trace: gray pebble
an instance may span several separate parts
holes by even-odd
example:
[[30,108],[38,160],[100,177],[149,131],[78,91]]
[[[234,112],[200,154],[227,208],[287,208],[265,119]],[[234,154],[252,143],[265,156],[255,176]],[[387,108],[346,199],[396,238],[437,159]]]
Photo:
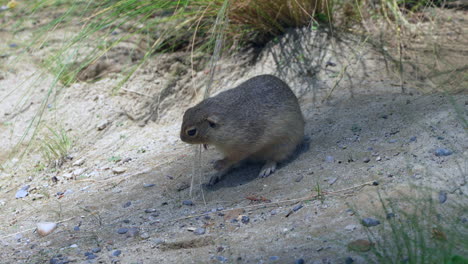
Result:
[[453,152],[451,150],[443,148],[437,148],[434,153],[436,157],[437,156],[439,157],[444,156],[448,156],[453,154]]
[[227,262],[228,260],[228,259],[222,256],[217,256],[216,259],[221,262]]
[[146,233],[143,233],[139,236],[143,239],[147,239],[151,236],[149,234],[145,232]]
[[354,261],[351,257],[347,257],[345,260],[345,264],[350,264],[354,263]]
[[366,163],[370,162],[370,158],[369,157],[365,157],[363,160],[364,163]]
[[123,203],[123,208],[127,208],[128,207],[132,204],[131,201],[126,202],[124,205]]
[[339,178],[330,178],[329,180],[328,178],[328,183],[329,185],[333,185],[338,179]]
[[182,203],[183,205],[192,206],[194,205],[193,201],[189,200],[184,200]]
[[271,216],[272,215],[274,215],[278,214],[279,210],[278,209],[274,209],[270,211]]
[[94,259],[98,257],[94,254],[89,252],[86,252],[85,255],[87,258],[85,258],[89,260]]
[[394,143],[397,143],[399,141],[396,139],[391,139],[387,142],[392,144]]
[[293,211],[297,211],[301,209],[303,206],[303,204],[298,204],[300,205],[296,205],[293,209]]
[[157,211],[157,210],[153,208],[148,208],[150,209],[145,209],[145,211],[143,212],[148,213],[156,213]]
[[447,198],[447,193],[443,191],[440,191],[439,194],[439,203],[442,204],[446,202]]
[[198,228],[193,231],[196,235],[201,235],[205,234],[206,230],[205,228]]
[[15,198],[22,198],[26,197],[29,193],[28,190],[30,186],[31,185],[26,185],[22,187],[16,192]]
[[275,261],[279,260],[279,257],[277,256],[272,256],[268,259],[271,261]]
[[299,175],[295,180],[295,182],[299,182],[303,179],[303,175]]
[[99,253],[101,250],[101,248],[99,247],[97,247],[90,250],[94,253]]
[[76,226],[72,229],[75,231],[80,231],[80,226]]
[[244,216],[246,215],[242,216],[241,221],[244,225],[245,224],[249,223],[250,219],[249,216]]
[[412,137],[408,140],[411,142],[415,142],[417,139],[417,137],[415,136]]
[[130,237],[135,237],[139,235],[139,228],[135,227],[132,227],[128,229],[127,236]]
[[112,253],[112,255],[117,257],[120,256],[120,255],[122,251],[120,250],[114,250]]
[[143,185],[145,188],[149,188],[155,186],[155,184],[145,184]]
[[118,234],[126,234],[127,233],[129,229],[127,228],[119,228],[117,231]]
[[305,263],[304,259],[300,258],[301,259],[296,259],[294,263],[297,264],[304,264]]
[[391,213],[387,213],[386,218],[389,219],[396,217],[395,216],[395,214],[390,212]]
[[164,239],[158,238],[156,238],[152,240],[153,243],[157,245],[165,243]]
[[333,163],[335,159],[334,158],[333,156],[326,156],[325,161],[329,163]]
[[376,219],[372,218],[363,218],[361,222],[363,226],[369,227],[376,226],[380,224],[380,221]]

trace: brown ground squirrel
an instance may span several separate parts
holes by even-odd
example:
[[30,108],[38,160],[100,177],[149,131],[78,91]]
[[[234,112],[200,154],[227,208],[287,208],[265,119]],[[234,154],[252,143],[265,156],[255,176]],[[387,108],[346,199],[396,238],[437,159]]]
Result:
[[277,163],[288,158],[302,141],[304,136],[304,119],[297,98],[287,84],[275,76],[269,75],[262,75],[251,78],[233,89],[222,92],[215,96],[204,100],[195,106],[186,110],[183,119],[180,135],[182,141],[192,144],[204,144],[213,145],[225,155],[224,159],[216,161],[214,168],[219,171],[210,179],[209,184],[215,184],[234,165],[241,161],[246,159],[265,163],[259,175],[261,177],[266,177],[275,171]]

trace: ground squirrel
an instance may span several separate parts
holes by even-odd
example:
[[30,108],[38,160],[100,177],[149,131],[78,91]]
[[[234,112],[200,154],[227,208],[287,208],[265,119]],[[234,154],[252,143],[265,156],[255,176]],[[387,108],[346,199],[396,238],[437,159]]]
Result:
[[252,78],[232,89],[222,92],[215,96],[204,100],[195,106],[186,110],[183,119],[180,135],[182,141],[192,144],[202,144],[213,145],[226,157],[215,162],[214,167],[218,172],[210,179],[209,184],[213,184],[220,180],[228,171],[233,166],[246,159],[265,163],[260,172],[259,176],[264,177],[268,176],[275,171],[278,162],[285,161],[302,141],[304,136],[304,119],[297,98],[287,84],[275,76],[269,75],[261,75]]

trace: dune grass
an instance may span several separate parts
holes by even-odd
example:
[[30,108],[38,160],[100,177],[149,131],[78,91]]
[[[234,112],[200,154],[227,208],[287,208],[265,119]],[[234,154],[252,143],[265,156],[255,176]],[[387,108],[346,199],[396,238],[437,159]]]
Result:
[[441,204],[433,199],[434,191],[413,186],[413,192],[409,194],[402,194],[397,198],[383,198],[381,194],[378,195],[382,211],[376,213],[382,221],[381,225],[364,229],[372,246],[370,252],[362,255],[370,263],[403,263],[414,264],[437,263],[457,263],[464,264],[468,263],[466,256],[468,247],[468,232],[463,214],[466,207],[463,202],[446,204]]

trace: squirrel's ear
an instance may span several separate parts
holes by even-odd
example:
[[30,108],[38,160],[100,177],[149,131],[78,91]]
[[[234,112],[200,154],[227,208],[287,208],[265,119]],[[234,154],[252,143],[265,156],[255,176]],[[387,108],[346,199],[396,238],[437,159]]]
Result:
[[220,120],[218,116],[214,115],[212,115],[206,118],[206,119],[210,125],[210,126],[214,128],[215,127],[220,124]]

